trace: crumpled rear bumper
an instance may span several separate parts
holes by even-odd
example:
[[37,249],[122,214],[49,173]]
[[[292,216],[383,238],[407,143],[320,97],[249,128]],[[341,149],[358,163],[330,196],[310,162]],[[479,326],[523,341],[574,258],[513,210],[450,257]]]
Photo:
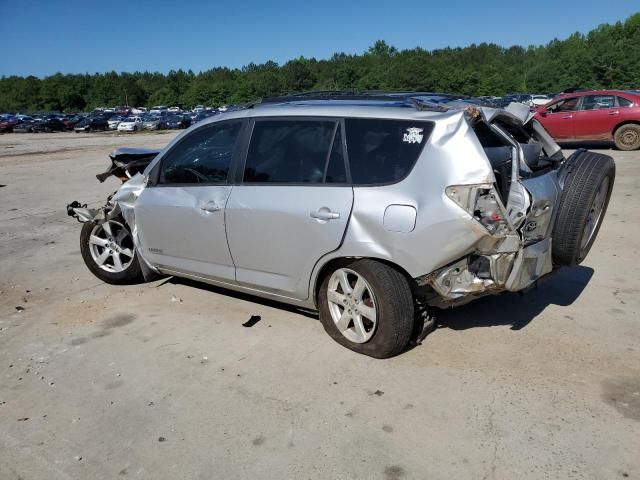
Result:
[[436,294],[430,300],[430,304],[441,307],[447,307],[461,305],[481,296],[509,291],[514,292],[524,290],[540,279],[553,271],[552,252],[552,238],[547,238],[538,242],[519,249],[515,252],[507,252],[470,255],[430,274],[416,279],[419,286],[429,286]]

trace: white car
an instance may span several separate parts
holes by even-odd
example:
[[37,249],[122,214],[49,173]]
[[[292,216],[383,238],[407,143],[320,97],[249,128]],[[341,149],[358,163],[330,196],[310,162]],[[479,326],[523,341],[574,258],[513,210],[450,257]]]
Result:
[[149,111],[150,115],[151,114],[159,115],[164,113],[167,112],[167,107],[165,106],[153,106]]
[[117,127],[117,131],[122,132],[131,132],[141,130],[143,129],[143,121],[141,117],[128,117],[123,120],[119,123]]
[[181,112],[181,109],[178,107],[170,107],[169,109],[168,107],[168,112],[171,113],[177,113]]
[[124,119],[124,117],[118,116],[112,116],[107,122],[109,130],[116,130],[118,126]]
[[531,95],[531,99],[528,103],[530,107],[536,107],[544,105],[548,103],[552,100],[552,97],[551,97],[547,95]]

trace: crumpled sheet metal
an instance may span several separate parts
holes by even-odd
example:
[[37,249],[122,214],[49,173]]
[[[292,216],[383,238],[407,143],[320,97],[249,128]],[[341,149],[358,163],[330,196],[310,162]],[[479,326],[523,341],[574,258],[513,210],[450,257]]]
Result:
[[121,214],[131,231],[134,243],[138,256],[142,270],[145,279],[151,278],[157,271],[147,263],[142,254],[142,249],[140,245],[135,218],[135,202],[146,186],[147,181],[147,177],[140,173],[138,173],[120,187],[118,191],[114,194],[104,207],[98,209],[78,208],[73,209],[80,221],[90,221],[100,224],[106,221],[114,218]]

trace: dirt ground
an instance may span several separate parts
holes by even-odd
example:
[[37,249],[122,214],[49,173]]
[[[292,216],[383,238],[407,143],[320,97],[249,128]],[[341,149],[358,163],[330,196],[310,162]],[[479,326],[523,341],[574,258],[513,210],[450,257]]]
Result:
[[[616,479],[640,477],[640,188],[640,153],[604,150],[616,159],[618,175],[609,210],[595,246],[582,266],[565,270],[526,294],[489,298],[440,314],[440,325],[422,345],[388,361],[356,355],[332,342],[315,317],[288,307],[202,285],[175,280],[128,287],[109,286],[94,278],[82,262],[78,246],[80,225],[65,214],[65,205],[73,199],[98,205],[118,186],[114,178],[100,185],[93,176],[108,165],[107,153],[117,145],[161,147],[176,134],[72,134],[0,135],[0,479],[315,479]],[[241,325],[255,314],[262,319],[249,329]]]

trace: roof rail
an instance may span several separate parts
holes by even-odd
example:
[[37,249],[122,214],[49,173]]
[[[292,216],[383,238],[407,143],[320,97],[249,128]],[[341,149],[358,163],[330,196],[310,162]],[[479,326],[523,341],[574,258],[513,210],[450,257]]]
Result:
[[374,101],[391,102],[402,105],[412,106],[419,110],[439,111],[442,112],[450,110],[446,103],[457,101],[464,101],[469,98],[461,95],[426,92],[386,91],[345,91],[321,90],[271,97],[265,97],[260,102],[253,105],[268,104],[290,103],[312,101]]

